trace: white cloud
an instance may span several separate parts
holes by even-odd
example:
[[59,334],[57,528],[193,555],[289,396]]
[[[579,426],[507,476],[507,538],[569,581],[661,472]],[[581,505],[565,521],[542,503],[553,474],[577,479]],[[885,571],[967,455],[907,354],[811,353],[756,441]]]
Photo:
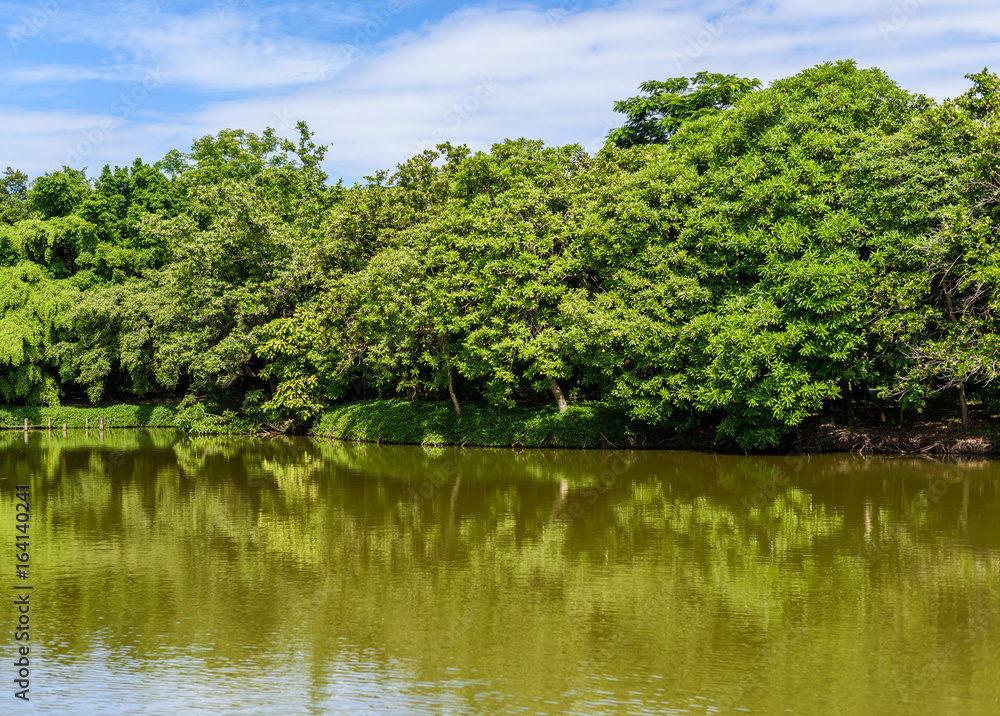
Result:
[[[470,7],[403,33],[391,22],[381,26],[364,49],[346,56],[341,46],[264,32],[260,23],[235,13],[184,18],[156,16],[156,22],[122,20],[89,32],[89,40],[120,54],[117,63],[101,72],[134,72],[136,67],[160,65],[169,85],[199,90],[202,104],[149,118],[138,110],[121,117],[86,159],[92,170],[106,162],[125,164],[138,155],[152,162],[171,148],[186,149],[194,138],[232,126],[258,132],[270,124],[291,127],[296,119],[306,119],[320,142],[335,144],[327,159],[330,175],[354,178],[394,165],[439,138],[484,149],[503,138],[525,136],[557,144],[576,142],[592,146],[621,121],[611,110],[614,101],[635,94],[640,82],[708,70],[758,77],[766,83],[824,61],[854,57],[862,67],[879,66],[906,89],[942,99],[965,91],[964,73],[981,69],[996,57],[1000,9],[985,0],[945,3],[941,0],[899,0],[878,3],[856,0],[820,7],[808,0],[780,0],[768,4],[723,2],[696,5],[652,0],[617,4],[566,14],[531,8]],[[31,114],[48,129],[33,131],[30,121],[7,135],[27,139],[8,149],[9,163],[27,169],[62,162],[69,147],[106,116],[57,112]],[[20,69],[20,79],[67,76],[73,75],[64,64]],[[218,100],[220,90],[256,95],[233,100]]]
[[222,1],[218,8],[184,16],[161,13],[140,5],[131,7],[124,13],[95,18],[81,15],[79,24],[69,28],[63,23],[64,40],[83,42],[103,48],[119,60],[115,65],[160,67],[170,76],[172,84],[208,91],[245,91],[294,86],[322,81],[331,77],[347,63],[345,47],[267,31],[236,2],[231,6]]

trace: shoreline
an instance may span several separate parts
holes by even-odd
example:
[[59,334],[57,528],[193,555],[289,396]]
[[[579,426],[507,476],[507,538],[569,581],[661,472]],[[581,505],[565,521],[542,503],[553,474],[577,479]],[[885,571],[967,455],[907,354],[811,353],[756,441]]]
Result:
[[98,428],[102,417],[106,428],[177,427],[175,420],[177,410],[175,404],[147,404],[120,403],[111,405],[92,407],[58,406],[0,406],[0,430],[11,431],[24,430],[24,421],[28,421],[29,430],[46,430],[50,420],[52,429],[62,429],[64,422],[68,429]]
[[[720,454],[743,454],[735,444],[719,441],[711,427],[680,434],[629,420],[624,408],[601,405],[574,405],[561,415],[553,406],[500,408],[483,404],[466,404],[461,416],[455,414],[450,403],[379,399],[338,404],[325,409],[304,434],[314,437],[376,444],[481,447],[588,449],[639,449],[692,450]],[[1000,445],[982,423],[964,435],[953,421],[916,421],[903,425],[888,425],[862,420],[847,425],[817,414],[804,422],[780,444],[768,450],[745,454],[773,455],[839,453],[915,456],[921,455],[990,457],[1000,453]],[[0,406],[0,431],[23,431],[26,419],[29,430],[98,428],[102,417],[105,428],[177,428],[177,405],[172,403],[116,404],[92,407]],[[198,431],[202,434],[248,434],[223,428]]]

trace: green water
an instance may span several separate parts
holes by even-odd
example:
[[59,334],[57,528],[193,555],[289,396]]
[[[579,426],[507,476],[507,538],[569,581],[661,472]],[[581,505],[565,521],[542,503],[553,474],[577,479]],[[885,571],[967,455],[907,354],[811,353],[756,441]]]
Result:
[[[10,598],[15,585],[32,584],[30,703],[15,700],[15,606],[0,607],[0,713],[113,714],[880,714],[1000,714],[1000,463],[825,456],[737,457],[680,452],[463,450],[347,445],[328,441],[192,438],[169,432],[58,433],[0,434],[0,528],[4,537],[1,587]],[[28,581],[15,578],[15,484],[31,484],[31,558]]]

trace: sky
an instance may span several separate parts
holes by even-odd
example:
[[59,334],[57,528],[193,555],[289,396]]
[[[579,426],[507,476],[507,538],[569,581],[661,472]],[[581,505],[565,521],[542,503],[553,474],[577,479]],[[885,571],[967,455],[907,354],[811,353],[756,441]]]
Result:
[[188,150],[194,140],[230,127],[259,133],[269,126],[292,138],[297,120],[306,120],[318,143],[331,145],[324,166],[330,177],[351,184],[446,140],[483,151],[506,138],[527,137],[555,145],[577,143],[594,152],[624,119],[612,110],[614,102],[637,94],[639,83],[709,71],[758,78],[765,84],[823,62],[852,58],[861,67],[879,67],[903,88],[941,100],[961,94],[970,86],[964,75],[987,67],[1000,72],[1000,4],[993,0],[770,0],[630,0],[461,3],[447,0],[395,0],[337,3],[269,3],[238,0],[179,2],[37,0],[13,3],[0,1],[0,167],[10,166],[36,177],[66,165],[96,176],[105,164],[129,166],[136,157],[154,163],[172,149]]

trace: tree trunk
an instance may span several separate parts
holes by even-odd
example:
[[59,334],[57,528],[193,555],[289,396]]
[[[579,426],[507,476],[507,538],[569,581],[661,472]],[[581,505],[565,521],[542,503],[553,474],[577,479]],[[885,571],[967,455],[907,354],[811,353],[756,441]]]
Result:
[[461,416],[461,408],[454,389],[452,369],[451,367],[450,358],[444,338],[439,335],[438,338],[441,353],[444,358],[447,369],[447,383],[448,391],[457,416]]
[[567,402],[561,389],[554,377],[550,382],[550,388],[556,400],[558,408],[560,413],[565,413],[567,409]]
[[461,408],[454,389],[452,372],[449,367],[448,374],[448,391],[454,407],[456,415],[461,415]]
[[964,382],[958,382],[958,389],[961,415],[962,431],[967,433],[970,429],[970,424],[968,408],[966,398]]

